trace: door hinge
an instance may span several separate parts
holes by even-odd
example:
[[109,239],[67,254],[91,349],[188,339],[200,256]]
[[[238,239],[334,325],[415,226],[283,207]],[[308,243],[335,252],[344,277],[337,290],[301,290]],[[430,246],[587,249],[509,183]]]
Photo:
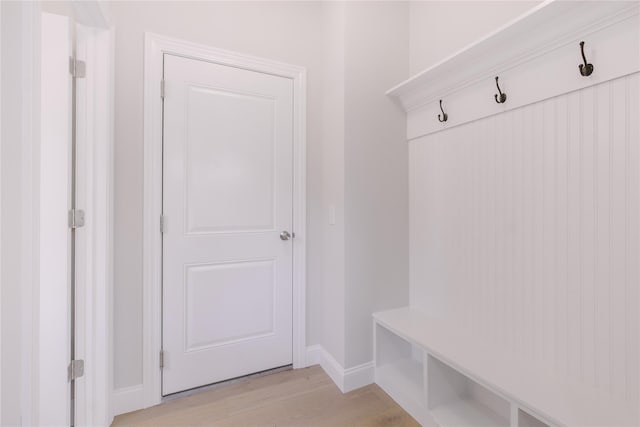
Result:
[[69,227],[73,229],[79,228],[84,226],[85,224],[85,213],[83,210],[79,209],[71,209],[69,212]]
[[80,377],[84,376],[84,360],[72,360],[68,367],[68,380],[71,381],[75,380]]
[[77,78],[84,78],[86,75],[86,63],[73,57],[69,57],[69,70],[72,77]]
[[160,83],[160,94],[162,99],[164,100],[165,96],[165,81],[163,78]]
[[162,350],[161,349],[159,356],[159,363],[160,369],[163,369],[164,367],[164,356],[165,352]]
[[160,231],[161,233],[165,233],[166,231],[166,217],[163,215],[161,215],[160,218]]

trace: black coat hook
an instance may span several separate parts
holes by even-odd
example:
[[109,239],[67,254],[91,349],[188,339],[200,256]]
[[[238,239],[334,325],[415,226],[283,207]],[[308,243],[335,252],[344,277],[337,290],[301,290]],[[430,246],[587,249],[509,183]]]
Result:
[[580,43],[581,53],[583,60],[584,63],[579,65],[580,74],[583,76],[589,76],[593,73],[594,69],[594,68],[593,64],[588,63],[585,56],[584,50],[584,46],[585,42],[581,41]]
[[448,116],[444,111],[442,105],[442,100],[440,100],[440,108],[442,112],[442,119],[440,113],[438,116],[438,120],[441,122],[445,122],[448,120]]
[[498,81],[499,77],[497,75],[495,78],[496,84],[499,94],[495,94],[494,96],[497,103],[501,104],[506,102],[507,97],[506,93],[504,93],[502,92],[498,83]]

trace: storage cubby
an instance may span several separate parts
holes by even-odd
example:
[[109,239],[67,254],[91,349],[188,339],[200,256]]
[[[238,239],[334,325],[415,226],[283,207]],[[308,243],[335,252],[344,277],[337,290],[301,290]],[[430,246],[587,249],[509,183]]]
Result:
[[467,333],[411,307],[406,307],[374,313],[376,353],[375,380],[394,400],[424,426],[457,427],[535,427],[593,425],[639,426],[637,406],[605,398],[599,393],[591,391],[572,381],[514,359],[490,346],[480,337]]
[[461,427],[476,426],[499,427],[510,427],[510,403],[504,399],[454,369],[432,356],[428,356],[428,405],[431,415],[440,426],[447,427],[457,426]]
[[518,409],[518,416],[517,427],[550,427],[548,424],[540,420],[532,415],[521,409]]
[[376,367],[375,371],[376,383],[397,401],[401,402],[411,415],[420,421],[426,409],[424,388],[424,351],[420,348],[390,331],[380,324],[376,324]]

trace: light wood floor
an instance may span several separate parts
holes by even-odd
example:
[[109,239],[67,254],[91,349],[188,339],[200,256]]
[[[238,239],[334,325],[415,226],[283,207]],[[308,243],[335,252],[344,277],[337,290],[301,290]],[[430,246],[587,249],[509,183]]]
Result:
[[154,407],[116,417],[112,426],[122,427],[127,426],[233,426],[238,427],[261,426],[318,426],[336,427],[349,426],[358,427],[389,426],[408,427],[419,426],[415,420],[403,410],[383,391],[375,383],[344,395],[318,365],[307,369],[291,370],[265,376],[251,378],[210,390],[179,398]]

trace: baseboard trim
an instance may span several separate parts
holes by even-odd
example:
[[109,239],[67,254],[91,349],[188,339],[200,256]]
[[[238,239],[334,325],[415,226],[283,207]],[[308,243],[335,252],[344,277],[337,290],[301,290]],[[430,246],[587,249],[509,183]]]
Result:
[[344,392],[352,391],[370,384],[374,383],[374,362],[372,361],[357,366],[346,369],[344,375]]
[[370,384],[374,383],[374,362],[369,362],[353,367],[345,369],[342,365],[335,360],[335,358],[320,345],[307,346],[306,362],[306,366],[320,365],[327,374],[344,394]]
[[320,365],[327,374],[333,381],[343,393],[345,393],[344,382],[344,369],[341,364],[337,362],[333,356],[322,347]]
[[324,350],[320,345],[307,346],[306,350],[305,367],[313,366],[315,365],[319,365],[322,359]]
[[142,384],[118,389],[113,391],[113,411],[115,416],[145,408],[144,392],[144,388]]
[[[374,381],[374,366],[373,362],[369,362],[353,367],[345,369],[335,358],[320,345],[313,345],[306,348],[306,353],[305,366],[320,365],[327,374],[343,393],[351,391],[373,383]],[[113,391],[113,415],[115,416],[145,408],[144,389],[143,385],[136,385],[128,387],[117,389]]]

